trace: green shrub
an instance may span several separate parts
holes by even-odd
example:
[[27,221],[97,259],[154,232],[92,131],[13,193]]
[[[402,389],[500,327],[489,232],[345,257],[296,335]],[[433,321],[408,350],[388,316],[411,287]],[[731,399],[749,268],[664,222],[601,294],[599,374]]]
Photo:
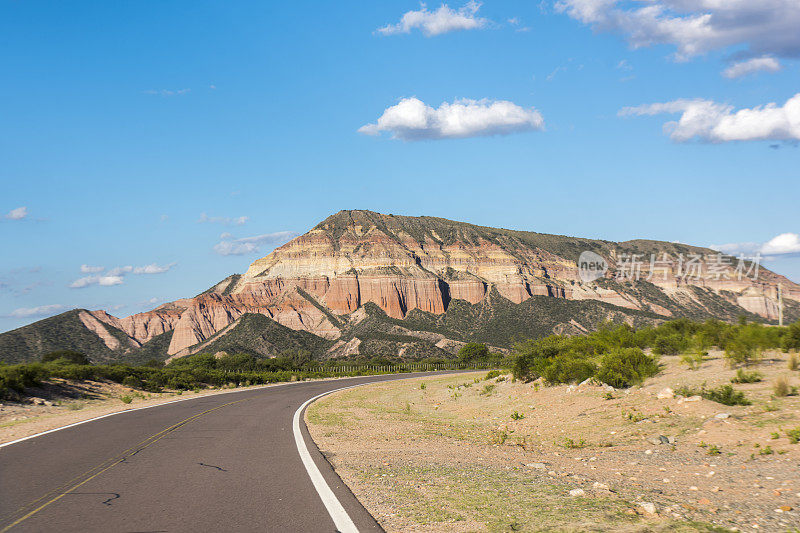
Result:
[[643,382],[645,378],[656,375],[659,371],[659,366],[655,359],[645,354],[638,348],[621,348],[613,351],[603,356],[596,376],[601,381],[616,388],[625,388]]
[[489,372],[488,372],[484,380],[488,380],[493,379],[501,375],[501,372],[498,370],[493,370]]
[[143,383],[141,379],[134,375],[127,375],[122,381],[122,385],[126,387],[137,389],[141,389],[143,387]]
[[749,383],[754,383],[762,381],[763,377],[760,373],[755,371],[747,372],[740,368],[738,369],[735,377],[731,379],[732,383],[740,384]]
[[659,355],[676,355],[688,349],[689,345],[689,340],[683,335],[679,333],[673,333],[675,334],[661,335],[656,338],[653,344],[653,353]]
[[492,394],[497,386],[494,384],[486,384],[480,392],[479,394],[488,396]]
[[39,363],[33,363],[29,364],[9,365],[0,365],[0,398],[10,398],[14,396],[13,391],[20,393],[26,388],[40,385],[42,380],[49,377],[48,369]]
[[738,405],[751,405],[751,403],[741,391],[737,391],[730,385],[723,385],[714,389],[702,391],[701,396],[706,399],[725,405],[731,406]]
[[127,396],[123,396],[119,399],[125,404],[129,404],[132,402],[132,398],[133,397],[125,395]]
[[577,442],[571,438],[565,437],[562,443],[562,447],[569,449],[581,449],[586,447],[589,445],[585,440],[581,438]]
[[786,352],[793,350],[800,350],[800,320],[788,326],[781,342],[781,348]]
[[525,415],[518,412],[519,411],[514,411],[511,415],[511,419],[514,420],[520,420],[525,418]]
[[464,363],[474,363],[483,361],[489,358],[490,352],[486,344],[470,342],[466,344],[459,350],[458,355],[459,360]]
[[555,357],[550,360],[543,370],[542,375],[549,383],[579,383],[595,375],[598,366],[588,360],[569,355]]
[[790,430],[786,431],[786,434],[791,444],[798,444],[800,441],[800,427]]

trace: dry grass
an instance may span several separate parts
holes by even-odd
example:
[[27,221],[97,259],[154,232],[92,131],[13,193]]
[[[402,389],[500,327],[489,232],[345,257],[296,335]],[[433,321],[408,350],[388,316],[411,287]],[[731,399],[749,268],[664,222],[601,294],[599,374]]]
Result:
[[[337,393],[312,405],[308,417],[312,435],[351,488],[389,531],[573,530],[646,529],[709,530],[703,523],[750,529],[754,522],[764,531],[785,531],[799,526],[800,480],[795,469],[800,459],[800,445],[793,444],[787,431],[800,425],[800,400],[794,396],[774,398],[771,383],[786,370],[787,356],[769,352],[755,368],[765,377],[761,382],[733,385],[754,402],[748,406],[727,406],[706,400],[658,399],[656,394],[666,387],[713,388],[730,383],[737,373],[727,367],[720,352],[712,352],[694,371],[687,369],[678,356],[662,357],[663,372],[640,388],[611,393],[598,386],[550,387],[504,381],[473,381],[486,373],[425,379],[424,391],[414,381],[392,382]],[[656,503],[659,514],[656,518],[634,514],[640,500]],[[569,489],[583,488],[585,497],[569,497]],[[609,486],[612,492],[594,486],[595,482]],[[491,395],[480,394],[491,384]],[[793,510],[775,512],[783,506]]]

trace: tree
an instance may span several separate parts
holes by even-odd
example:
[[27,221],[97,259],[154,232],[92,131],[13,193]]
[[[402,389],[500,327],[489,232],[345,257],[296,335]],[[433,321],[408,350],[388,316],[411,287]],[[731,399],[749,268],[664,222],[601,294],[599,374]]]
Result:
[[463,363],[472,363],[487,359],[490,354],[488,347],[484,344],[471,342],[466,344],[459,350],[458,354],[459,360]]

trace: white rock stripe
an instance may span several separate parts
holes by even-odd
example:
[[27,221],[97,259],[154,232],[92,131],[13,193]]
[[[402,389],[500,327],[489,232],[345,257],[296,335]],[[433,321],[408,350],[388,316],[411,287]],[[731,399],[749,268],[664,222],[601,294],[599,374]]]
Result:
[[338,533],[358,533],[358,530],[350,517],[327,483],[311,457],[300,429],[300,422],[303,411],[312,402],[324,396],[335,392],[352,388],[352,386],[331,390],[311,398],[304,403],[295,411],[293,419],[293,432],[297,448],[303,463],[313,484],[335,525]]

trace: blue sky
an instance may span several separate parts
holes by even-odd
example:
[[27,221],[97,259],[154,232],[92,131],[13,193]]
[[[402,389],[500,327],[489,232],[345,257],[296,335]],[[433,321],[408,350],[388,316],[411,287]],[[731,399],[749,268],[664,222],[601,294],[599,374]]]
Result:
[[[104,308],[122,317],[173,299],[197,294],[340,209],[370,209],[388,213],[438,216],[486,225],[616,240],[648,238],[753,250],[784,233],[780,252],[767,266],[800,282],[798,199],[800,195],[800,100],[786,105],[800,90],[799,6],[792,0],[765,0],[773,20],[753,25],[752,5],[734,0],[725,12],[714,11],[712,0],[656,0],[662,11],[647,15],[635,2],[592,0],[486,2],[482,4],[395,2],[41,2],[0,2],[0,199],[0,330],[7,330],[73,307]],[[708,14],[697,35],[668,34],[669,21],[691,23]]]

